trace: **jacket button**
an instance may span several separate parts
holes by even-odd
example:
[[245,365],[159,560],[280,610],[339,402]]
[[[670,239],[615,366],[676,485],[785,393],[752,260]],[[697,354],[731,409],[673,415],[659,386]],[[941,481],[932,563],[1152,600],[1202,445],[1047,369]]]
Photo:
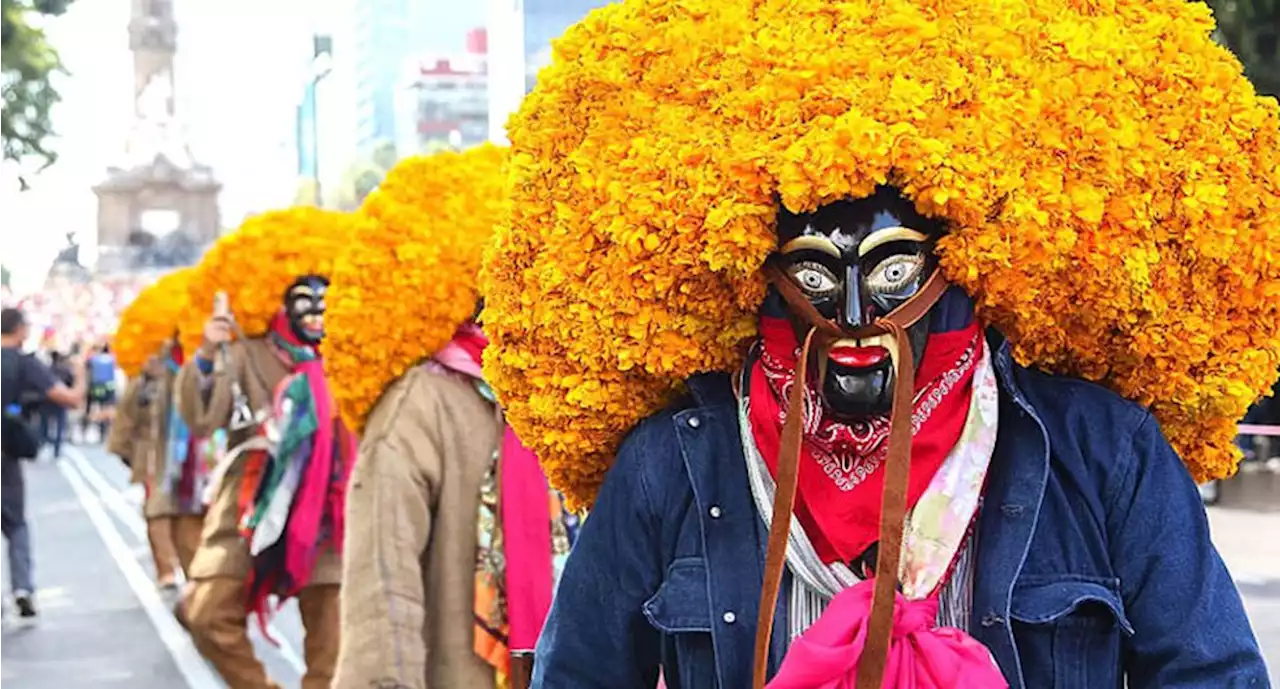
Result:
[[722,515],[722,510],[718,505],[714,505],[709,508],[709,515],[714,519],[719,519]]
[[736,623],[736,617],[735,613],[731,611],[728,611],[723,614],[722,618],[725,623],[730,625]]
[[695,429],[699,428],[701,424],[701,419],[697,416],[690,416],[687,420],[688,426]]

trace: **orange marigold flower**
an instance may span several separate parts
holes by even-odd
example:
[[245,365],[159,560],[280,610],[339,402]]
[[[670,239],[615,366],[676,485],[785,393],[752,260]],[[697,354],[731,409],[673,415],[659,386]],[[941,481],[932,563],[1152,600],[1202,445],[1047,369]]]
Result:
[[754,333],[755,311],[765,291],[759,268],[773,247],[777,203],[799,213],[891,183],[904,191],[922,213],[948,221],[949,233],[937,248],[947,277],[974,297],[982,317],[1008,334],[1022,363],[1097,380],[1151,408],[1197,480],[1228,475],[1238,460],[1231,423],[1274,382],[1280,357],[1280,196],[1277,102],[1256,95],[1233,55],[1212,40],[1213,20],[1206,5],[1178,0],[1115,0],[1105,10],[1072,0],[894,0],[876,4],[801,0],[653,0],[620,2],[595,11],[556,42],[554,61],[508,125],[512,142],[509,216],[486,260],[486,325],[494,346],[486,353],[486,372],[519,435],[541,456],[551,482],[581,504],[590,502],[625,432],[677,395],[687,375],[739,366],[738,341]]
[[196,268],[188,290],[190,306],[179,326],[185,351],[194,351],[200,344],[204,323],[211,314],[215,293],[225,291],[237,322],[249,338],[265,334],[273,316],[281,307],[285,291],[297,277],[310,274],[331,276],[335,256],[351,244],[356,224],[356,215],[308,207],[270,211],[249,217],[237,230],[222,237],[207,251]]
[[166,274],[140,291],[133,301],[122,311],[116,330],[112,338],[112,350],[121,369],[132,379],[140,374],[149,358],[161,352],[164,346],[174,338],[179,320],[184,317],[188,309],[188,286],[195,269],[188,266]]
[[447,344],[459,326],[472,317],[478,300],[477,280],[483,251],[491,236],[503,203],[502,167],[506,149],[487,144],[460,153],[450,152],[407,158],[396,165],[358,211],[361,221],[358,235],[338,257],[327,297],[326,330],[326,367],[342,417],[352,429],[362,430],[365,419],[388,384]]

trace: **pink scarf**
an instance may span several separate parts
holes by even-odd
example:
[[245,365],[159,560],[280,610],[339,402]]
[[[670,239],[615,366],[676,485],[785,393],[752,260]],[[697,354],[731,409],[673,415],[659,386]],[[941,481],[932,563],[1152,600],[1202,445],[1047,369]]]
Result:
[[[935,628],[939,601],[934,597],[912,601],[898,593],[895,604],[892,637],[882,686],[888,689],[1006,689],[1008,685],[987,648],[963,631],[955,628]],[[856,678],[856,668],[865,643],[874,585],[874,579],[867,579],[837,594],[825,612],[812,627],[792,643],[775,678],[768,685],[768,689],[854,689]]]
[[273,413],[279,418],[285,413],[283,401],[287,398],[295,404],[295,409],[306,409],[309,403],[314,411],[314,429],[309,439],[303,436],[305,425],[297,418],[288,421],[277,451],[282,452],[268,481],[263,476],[266,466],[265,452],[252,457],[250,462],[260,465],[246,474],[259,477],[241,488],[254,491],[247,496],[248,522],[242,529],[252,535],[279,484],[283,463],[299,460],[295,453],[310,452],[293,498],[284,532],[277,543],[253,558],[252,567],[246,582],[246,608],[257,615],[265,630],[269,596],[276,595],[281,601],[295,595],[310,583],[312,571],[322,548],[327,544],[340,554],[344,537],[346,488],[356,450],[356,439],[338,417],[321,358],[315,348],[300,341],[292,332],[282,309],[272,320],[269,335],[281,358],[291,369],[291,375],[282,380],[277,388]]
[[[508,425],[504,431],[501,449],[500,493],[508,625],[508,649],[514,653],[533,651],[551,604],[553,585],[550,518],[548,510],[548,484],[534,453],[522,444]],[[453,339],[432,358],[442,368],[482,381],[481,354],[488,340],[477,324],[469,323],[461,326]]]

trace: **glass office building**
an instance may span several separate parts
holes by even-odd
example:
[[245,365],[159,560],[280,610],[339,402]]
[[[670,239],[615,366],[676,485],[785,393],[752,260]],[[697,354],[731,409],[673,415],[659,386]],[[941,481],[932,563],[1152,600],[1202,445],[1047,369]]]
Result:
[[536,81],[537,72],[551,62],[551,42],[569,27],[583,18],[593,9],[609,4],[610,0],[524,0],[524,52],[525,92],[531,91]]

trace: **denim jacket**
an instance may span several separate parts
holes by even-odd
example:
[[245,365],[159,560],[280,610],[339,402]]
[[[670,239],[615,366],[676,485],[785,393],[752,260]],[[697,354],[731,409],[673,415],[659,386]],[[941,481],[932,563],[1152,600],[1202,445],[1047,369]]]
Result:
[[[1019,368],[1002,343],[994,359],[1001,390],[1000,425],[978,529],[971,634],[988,647],[1013,689],[1098,689],[1108,687],[1269,687],[1267,672],[1234,583],[1210,540],[1207,520],[1196,486],[1148,412],[1093,384]],[[702,375],[689,380],[691,395],[685,403],[646,420],[624,442],[567,564],[537,651],[533,686],[548,689],[626,689],[654,687],[660,668],[670,689],[748,688],[767,534],[753,504],[739,438],[736,403],[727,375]],[[769,673],[775,672],[785,651],[786,593],[775,614]]]

